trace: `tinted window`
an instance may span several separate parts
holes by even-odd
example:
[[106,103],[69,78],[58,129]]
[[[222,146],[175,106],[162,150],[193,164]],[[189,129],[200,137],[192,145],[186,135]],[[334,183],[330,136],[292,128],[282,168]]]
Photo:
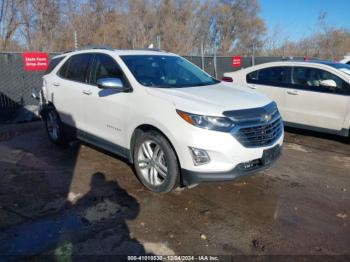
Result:
[[66,73],[69,65],[70,59],[68,59],[61,67],[58,72],[58,75],[63,78],[66,78]]
[[248,83],[253,83],[266,85],[275,86],[288,87],[291,83],[291,68],[289,67],[271,67],[269,68],[265,68],[260,70],[254,71],[248,74],[247,73],[246,79]]
[[78,54],[80,55],[75,55],[70,58],[66,63],[68,66],[66,73],[64,75],[64,68],[61,69],[63,74],[62,76],[65,76],[66,79],[82,82],[86,82],[87,75],[89,66],[92,56],[91,54]]
[[123,74],[116,62],[113,58],[107,55],[100,54],[96,54],[95,56],[93,69],[91,78],[91,82],[92,84],[96,84],[97,80],[101,79],[102,78],[120,78],[124,83]]
[[266,85],[281,86],[289,86],[291,82],[290,80],[291,68],[289,67],[269,67],[271,68],[267,68],[259,70],[257,83]]
[[346,64],[350,65],[350,61],[349,60]]
[[132,55],[121,57],[131,72],[139,83],[145,86],[151,87],[172,88],[178,88],[196,86],[212,85],[218,83],[219,81],[213,78],[200,69],[184,59],[178,56],[160,55]]
[[255,83],[258,79],[258,72],[260,71],[256,70],[258,71],[254,71],[248,74],[247,75],[246,79],[248,83]]
[[[293,72],[293,86],[296,88],[302,89],[319,92],[335,93],[342,94],[348,93],[348,84],[337,76],[327,71],[315,68],[305,67],[294,67]],[[331,87],[326,85],[321,81],[328,80],[333,81],[336,85],[336,87]]]
[[65,58],[63,55],[62,57],[54,58],[51,60],[48,66],[48,68],[45,73],[46,74],[47,74],[51,73],[54,68]]

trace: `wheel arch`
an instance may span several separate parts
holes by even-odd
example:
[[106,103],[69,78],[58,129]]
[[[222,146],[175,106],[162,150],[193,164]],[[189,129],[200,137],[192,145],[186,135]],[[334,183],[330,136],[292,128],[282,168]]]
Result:
[[179,161],[178,155],[175,148],[173,144],[167,135],[162,130],[158,128],[153,125],[149,124],[141,124],[135,128],[132,135],[131,134],[130,145],[130,153],[131,157],[130,158],[131,162],[133,162],[133,151],[136,138],[140,131],[141,132],[154,131],[158,132],[162,135],[164,136],[171,146],[175,153],[178,161]]
[[56,110],[55,106],[54,105],[51,101],[48,101],[48,102],[42,105],[39,113],[42,118],[44,118],[45,117],[47,112],[49,108],[54,108]]
[[163,135],[166,140],[167,140],[174,151],[175,155],[176,155],[176,159],[179,166],[180,174],[180,182],[182,187],[183,185],[183,181],[181,171],[181,164],[179,158],[178,153],[174,145],[165,132],[158,128],[153,125],[149,124],[142,124],[138,126],[134,129],[134,130],[130,140],[129,160],[132,164],[133,162],[133,156],[134,152],[133,151],[136,138],[140,131],[141,132],[154,131],[158,132],[162,135]]

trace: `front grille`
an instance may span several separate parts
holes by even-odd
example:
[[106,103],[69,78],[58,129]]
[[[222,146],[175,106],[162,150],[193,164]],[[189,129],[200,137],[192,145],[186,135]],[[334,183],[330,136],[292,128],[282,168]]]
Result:
[[243,127],[239,129],[235,136],[242,145],[246,147],[261,147],[268,146],[274,143],[281,135],[283,131],[283,126],[281,117],[277,117],[266,123],[257,124],[253,126]]

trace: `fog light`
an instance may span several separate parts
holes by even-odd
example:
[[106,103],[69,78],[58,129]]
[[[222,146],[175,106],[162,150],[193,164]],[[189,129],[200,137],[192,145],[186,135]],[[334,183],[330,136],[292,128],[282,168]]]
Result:
[[210,162],[210,158],[208,154],[205,150],[200,149],[191,147],[189,147],[192,157],[195,166],[206,164]]

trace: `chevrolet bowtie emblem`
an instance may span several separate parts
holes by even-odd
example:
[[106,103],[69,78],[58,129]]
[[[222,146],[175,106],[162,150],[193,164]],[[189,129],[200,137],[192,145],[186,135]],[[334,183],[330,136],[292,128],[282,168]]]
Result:
[[268,114],[264,115],[263,116],[263,121],[268,122],[272,119],[272,116]]

